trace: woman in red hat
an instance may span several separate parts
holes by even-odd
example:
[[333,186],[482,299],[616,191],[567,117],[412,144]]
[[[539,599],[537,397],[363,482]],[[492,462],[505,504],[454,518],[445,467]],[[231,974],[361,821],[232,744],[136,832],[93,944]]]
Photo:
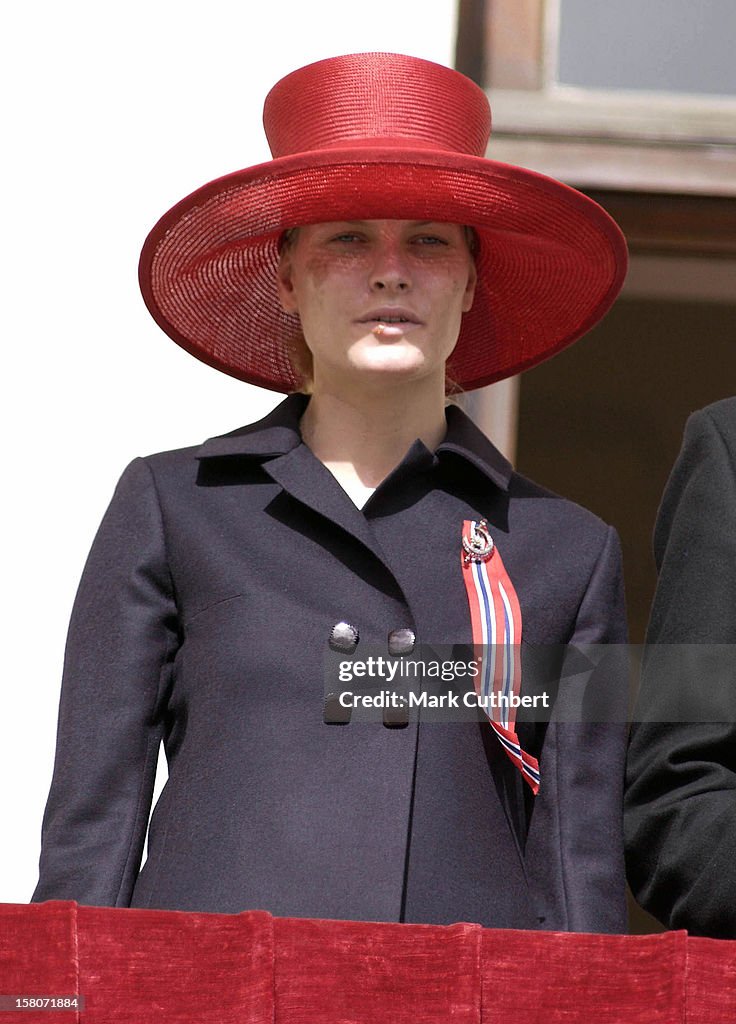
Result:
[[[235,912],[254,907],[289,916],[441,923],[472,919],[489,927],[625,931],[621,828],[623,723],[571,720],[581,693],[562,677],[550,712],[519,723],[515,711],[530,688],[530,652],[540,646],[621,643],[625,638],[619,549],[614,531],[591,514],[520,477],[445,393],[482,386],[536,364],[575,340],[604,314],[621,287],[626,261],[622,236],[608,216],[587,198],[541,175],[485,159],[491,116],[484,93],[459,73],[423,60],[391,54],[358,54],[310,64],[279,82],[267,98],[263,120],[275,159],[207,184],[164,215],[145,243],[140,270],[143,295],[158,324],[188,351],[226,373],[290,395],[267,418],[196,447],[135,460],[125,471],[94,544],[75,604],[67,647],[54,775],[44,821],[41,875],[33,899],[68,898],[91,904]],[[483,709],[435,720],[405,671],[422,644],[453,655],[456,679],[461,652],[478,654],[461,706]],[[147,861],[141,865],[159,745],[164,741],[170,776],[149,825]],[[624,679],[606,679],[615,704],[624,699]]]

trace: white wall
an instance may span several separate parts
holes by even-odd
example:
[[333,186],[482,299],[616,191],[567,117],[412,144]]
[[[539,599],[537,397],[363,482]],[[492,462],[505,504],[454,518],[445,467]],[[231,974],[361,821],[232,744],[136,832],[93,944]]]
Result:
[[3,19],[0,84],[8,113],[2,121],[3,187],[2,420],[3,426],[2,577],[3,674],[0,691],[0,902],[27,903],[36,881],[41,821],[52,765],[64,637],[76,585],[91,540],[121,470],[136,455],[195,443],[261,416],[278,397],[231,379],[188,357],[155,326],[140,299],[136,276],[139,249],[150,227],[169,206],[210,178],[269,158],[260,118],[264,94],[279,77],[300,65],[338,53],[372,49],[405,52],[452,64],[456,0],[376,0],[360,5],[340,0],[276,0],[260,5],[237,0],[130,0],[116,5],[85,0],[26,0]]

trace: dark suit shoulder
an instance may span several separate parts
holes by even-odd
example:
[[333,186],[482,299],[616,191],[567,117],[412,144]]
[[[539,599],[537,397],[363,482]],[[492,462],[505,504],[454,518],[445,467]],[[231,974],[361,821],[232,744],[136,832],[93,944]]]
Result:
[[536,518],[541,526],[563,528],[567,530],[574,530],[584,537],[594,539],[600,546],[611,527],[591,511],[514,471],[509,482],[509,497],[512,507],[525,510],[526,515]]
[[686,424],[681,447],[662,496],[654,532],[654,551],[658,569],[662,570],[667,551],[675,552],[678,562],[695,549],[702,552],[704,541],[709,548],[718,536],[731,534],[723,525],[731,522],[734,490],[736,483],[736,398],[727,398],[692,413]]
[[693,413],[688,419],[685,430],[685,443],[699,435],[715,435],[720,439],[732,458],[736,453],[736,397],[730,397],[711,404]]
[[187,490],[197,481],[200,469],[198,454],[202,445],[191,445],[185,447],[147,454],[134,461],[133,466],[137,463],[146,470],[160,495]]
[[712,403],[693,413],[691,418],[696,417],[708,417],[715,423],[731,429],[731,431],[736,432],[736,396],[731,396]]

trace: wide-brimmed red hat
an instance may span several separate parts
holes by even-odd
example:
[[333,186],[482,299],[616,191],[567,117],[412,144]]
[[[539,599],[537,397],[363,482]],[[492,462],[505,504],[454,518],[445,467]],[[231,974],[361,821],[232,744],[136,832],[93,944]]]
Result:
[[472,309],[464,314],[458,342],[448,364],[448,376],[467,391],[532,367],[576,340],[605,314],[622,286],[627,261],[625,241],[615,222],[592,200],[549,177],[484,158],[492,121],[485,93],[461,73],[425,60],[397,54],[361,53],[323,60],[297,70],[277,83],[266,98],[263,122],[274,160],[215,179],[185,198],[161,218],[145,241],[140,264],[140,283],[147,306],[162,329],[194,356],[230,375],[276,391],[298,391],[300,382],[287,353],[301,333],[299,318],[282,312],[275,287],[280,238],[286,229],[306,224],[351,219],[435,220],[471,226],[478,235],[478,280]]

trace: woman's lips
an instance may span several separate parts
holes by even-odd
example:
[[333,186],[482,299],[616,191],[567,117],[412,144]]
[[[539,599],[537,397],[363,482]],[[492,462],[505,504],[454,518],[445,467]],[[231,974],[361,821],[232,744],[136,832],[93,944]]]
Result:
[[371,326],[371,332],[377,337],[388,339],[402,336],[408,330],[420,326],[420,322],[408,311],[399,310],[373,312],[359,322]]

